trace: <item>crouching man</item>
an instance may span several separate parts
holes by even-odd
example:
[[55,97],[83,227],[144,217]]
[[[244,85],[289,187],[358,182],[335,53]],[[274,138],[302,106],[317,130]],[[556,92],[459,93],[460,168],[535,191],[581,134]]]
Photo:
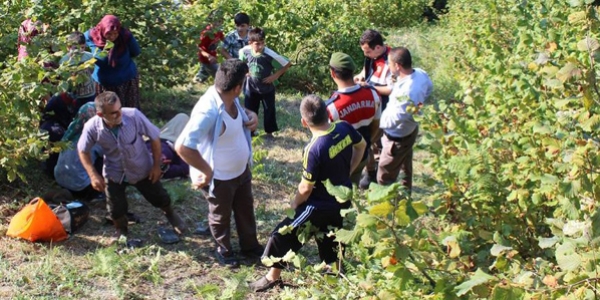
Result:
[[[97,190],[105,192],[107,200],[107,209],[115,225],[117,237],[128,234],[128,222],[126,214],[128,210],[128,205],[125,192],[127,185],[133,185],[152,205],[161,209],[176,232],[180,234],[185,230],[184,223],[173,210],[170,197],[159,181],[161,177],[161,147],[158,128],[154,125],[136,108],[122,108],[120,98],[113,92],[105,92],[95,97],[96,115],[86,122],[77,145],[80,159],[90,178],[92,187]],[[98,174],[92,162],[90,151],[97,144],[102,148],[104,155],[103,175]],[[143,136],[147,136],[151,142],[152,154],[147,151]]]

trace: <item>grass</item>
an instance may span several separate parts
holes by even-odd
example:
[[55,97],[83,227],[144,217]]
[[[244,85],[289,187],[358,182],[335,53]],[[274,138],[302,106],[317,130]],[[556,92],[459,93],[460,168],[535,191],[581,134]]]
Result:
[[[6,299],[259,299],[283,297],[288,298],[296,293],[291,287],[258,295],[250,293],[246,284],[267,272],[263,266],[251,263],[233,271],[219,265],[213,255],[214,245],[211,238],[187,234],[180,243],[172,245],[161,244],[156,233],[158,227],[166,222],[163,216],[133,189],[128,189],[130,210],[143,217],[143,223],[130,226],[132,235],[144,239],[144,248],[126,251],[110,244],[113,228],[104,221],[105,211],[104,205],[90,204],[91,214],[87,224],[67,240],[58,244],[33,243],[4,236],[10,219],[27,200],[57,186],[38,171],[36,161],[24,170],[29,183],[0,184],[0,298]],[[278,94],[277,113],[280,129],[274,142],[257,141],[254,149],[262,159],[255,166],[253,185],[259,241],[264,245],[272,229],[285,215],[285,211],[300,179],[302,149],[310,137],[308,130],[301,127],[298,107],[302,94],[286,92]],[[387,41],[392,45],[408,45],[418,65],[428,71],[434,81],[436,98],[450,98],[457,87],[448,58],[433,50],[448,41],[442,32],[435,32],[429,27],[397,33]],[[159,126],[180,111],[189,113],[206,86],[188,86],[143,93],[142,110]],[[200,194],[190,189],[188,180],[175,180],[163,183],[187,225],[192,228],[196,222],[206,220],[207,204]],[[438,185],[428,186],[432,172],[423,162],[430,156],[425,150],[417,150],[414,159],[414,198],[427,200],[433,189],[440,189]],[[313,265],[319,262],[316,247],[312,241],[301,252]],[[283,273],[283,279],[298,276],[292,270]],[[233,229],[232,243],[237,250],[237,235]],[[305,283],[310,286],[310,278]]]

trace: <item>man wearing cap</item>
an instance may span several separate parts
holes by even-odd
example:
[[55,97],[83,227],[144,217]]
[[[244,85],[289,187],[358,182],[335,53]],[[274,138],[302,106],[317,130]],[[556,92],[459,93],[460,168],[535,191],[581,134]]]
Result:
[[[329,64],[330,70],[330,75],[336,84],[338,89],[326,102],[329,119],[332,122],[341,120],[347,122],[355,128],[363,137],[367,143],[367,149],[369,149],[379,129],[379,121],[381,114],[381,107],[380,98],[377,92],[373,87],[367,86],[362,86],[354,82],[353,75],[356,68],[354,61],[348,54],[337,52],[332,54]],[[366,150],[359,166],[351,175],[351,182],[358,185],[360,179],[361,173],[367,162],[368,154]]]
[[413,116],[432,93],[433,85],[428,75],[424,70],[412,67],[412,59],[409,50],[403,47],[397,47],[390,50],[389,61],[390,70],[397,78],[390,96],[390,101],[381,116],[380,126],[384,134],[381,139],[382,147],[377,174],[377,180],[379,184],[389,184],[396,182],[400,171],[404,173],[402,183],[410,195],[412,184],[412,163],[413,149],[418,133],[418,123],[414,120]]

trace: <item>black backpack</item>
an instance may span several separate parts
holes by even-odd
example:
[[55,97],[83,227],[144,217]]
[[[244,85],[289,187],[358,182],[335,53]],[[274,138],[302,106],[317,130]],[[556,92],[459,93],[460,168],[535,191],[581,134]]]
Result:
[[52,210],[62,223],[64,228],[67,233],[72,234],[83,226],[87,221],[89,217],[90,211],[89,207],[85,204],[81,202],[77,201],[73,201],[66,204],[55,205],[53,204],[49,205]]

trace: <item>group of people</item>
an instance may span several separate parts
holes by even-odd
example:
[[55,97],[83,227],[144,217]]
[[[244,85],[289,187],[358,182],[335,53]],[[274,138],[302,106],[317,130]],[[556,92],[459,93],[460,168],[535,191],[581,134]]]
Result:
[[[249,72],[242,89],[245,107],[258,115],[261,104],[264,110],[264,138],[270,140],[274,138],[273,133],[279,130],[276,119],[275,98],[275,82],[291,67],[291,62],[265,45],[265,32],[260,28],[251,28],[250,23],[250,18],[246,13],[240,12],[234,16],[235,29],[225,35],[220,28],[223,18],[220,10],[213,10],[209,16],[209,23],[201,33],[198,54],[200,69],[195,78],[196,82],[205,82],[210,76],[214,77],[219,66],[218,61],[218,52],[225,59],[237,58],[248,64]],[[258,135],[258,131],[253,131],[252,135]]]
[[[82,77],[69,87],[68,91],[58,93],[46,101],[41,121],[40,128],[48,133],[50,142],[63,141],[67,147],[58,153],[51,153],[45,164],[46,171],[62,187],[69,190],[73,197],[82,200],[91,200],[97,198],[106,198],[108,214],[107,219],[115,224],[117,237],[127,234],[128,222],[137,218],[129,213],[125,192],[126,185],[134,185],[149,202],[163,210],[166,217],[177,233],[185,231],[184,223],[173,210],[169,196],[160,183],[159,178],[189,177],[189,166],[174,152],[174,143],[190,117],[184,114],[177,115],[160,130],[141,113],[139,99],[139,76],[133,59],[140,54],[140,48],[134,36],[120,22],[116,16],[106,14],[97,25],[84,33],[74,32],[66,37],[68,53],[56,64],[48,65],[49,68],[72,67],[74,77]],[[28,55],[27,48],[34,37],[48,29],[38,21],[25,20],[19,31],[19,60],[24,60]],[[93,58],[95,63],[88,63]]]
[[[220,19],[215,11],[211,16],[213,21],[202,32],[199,45],[200,71],[197,78],[203,83],[211,75],[215,81],[196,103],[188,120],[176,122],[177,130],[169,129],[168,139],[140,112],[137,90],[138,78],[132,58],[139,54],[139,47],[131,33],[122,27],[115,16],[107,16],[95,27],[82,35],[96,60],[92,77],[96,88],[94,96],[87,95],[78,103],[78,94],[68,93],[50,101],[56,106],[80,106],[78,113],[60,138],[77,146],[60,153],[55,174],[65,174],[60,165],[78,161],[77,174],[86,175],[88,191],[105,192],[107,207],[119,236],[127,234],[127,202],[124,189],[128,185],[134,185],[152,205],[162,210],[176,232],[182,235],[186,230],[185,224],[173,210],[168,194],[161,185],[163,154],[171,149],[189,171],[192,186],[203,194],[208,203],[208,223],[210,232],[216,243],[215,256],[221,264],[230,267],[239,267],[240,259],[233,249],[231,241],[231,217],[235,220],[241,255],[251,258],[282,257],[290,250],[297,251],[303,246],[296,234],[300,228],[310,224],[323,234],[317,241],[320,258],[330,266],[334,265],[343,251],[328,232],[333,228],[341,228],[343,223],[341,210],[349,207],[351,202],[340,203],[325,189],[324,182],[350,187],[354,184],[366,189],[372,181],[384,185],[396,182],[403,171],[402,183],[409,194],[412,188],[412,154],[418,131],[411,107],[420,108],[432,92],[432,83],[425,71],[413,67],[410,51],[403,47],[393,48],[385,44],[382,35],[374,30],[366,30],[359,40],[365,59],[360,69],[349,55],[339,52],[333,53],[329,62],[330,75],[338,88],[326,102],[315,95],[304,96],[300,104],[301,124],[313,134],[302,155],[302,177],[290,205],[295,211],[294,218],[285,218],[272,232],[265,247],[258,241],[252,189],[252,136],[257,133],[259,107],[262,102],[265,110],[264,129],[268,136],[278,130],[275,114],[275,82],[290,66],[290,62],[265,46],[265,33],[259,28],[250,28],[250,18],[242,12],[233,16],[237,29],[225,35],[218,28]],[[267,274],[250,285],[254,291],[263,291],[282,284],[281,275],[285,263],[277,262],[271,266]],[[108,52],[95,50],[109,45],[108,40],[115,44]],[[279,232],[282,227],[292,228],[290,233]],[[218,50],[224,58],[219,65],[217,58]],[[97,162],[101,157],[103,169],[101,174]],[[78,34],[77,47],[84,47]],[[240,94],[244,95],[244,107],[239,101]]]
[[[267,109],[274,109],[274,88],[271,83],[287,70],[289,62],[264,46],[264,33],[257,28],[247,31],[249,46],[240,42],[239,59],[229,59],[234,55],[222,53],[227,59],[219,65],[205,66],[201,60],[201,70],[214,70],[215,82],[201,98],[193,109],[190,120],[176,143],[176,150],[190,166],[192,185],[202,191],[209,204],[209,226],[217,245],[215,254],[222,264],[233,267],[239,266],[239,260],[233,251],[230,239],[230,223],[233,211],[242,256],[250,257],[283,257],[289,250],[297,251],[303,246],[297,236],[297,231],[308,223],[324,234],[317,241],[320,258],[331,267],[338,259],[338,249],[333,236],[327,234],[331,228],[341,228],[343,221],[340,211],[349,207],[350,203],[340,203],[328,193],[323,183],[326,179],[335,185],[368,187],[370,183],[389,184],[396,182],[402,170],[402,183],[409,194],[412,188],[412,154],[418,131],[418,125],[413,116],[431,94],[433,86],[426,72],[413,66],[410,51],[403,47],[393,48],[384,44],[382,35],[374,30],[366,30],[360,38],[360,45],[366,58],[360,72],[352,58],[344,53],[333,53],[329,62],[330,74],[338,89],[326,102],[314,94],[303,97],[300,107],[302,125],[311,131],[313,137],[304,149],[302,160],[302,179],[290,204],[295,211],[294,218],[286,218],[273,229],[265,248],[260,245],[256,236],[256,224],[254,212],[250,169],[251,157],[251,135],[256,129],[260,101],[265,105],[264,132],[271,133],[277,130],[276,121]],[[249,286],[256,291],[264,291],[282,284],[281,275],[284,263],[276,261],[265,275]],[[225,37],[217,31],[209,45],[215,45],[219,39],[239,41],[245,32],[234,31]],[[250,24],[239,22],[247,19],[245,15],[237,14],[235,19],[237,28],[248,29]],[[200,56],[207,54],[215,62],[216,46],[212,54],[201,47]],[[280,228],[291,226],[291,232],[281,233]],[[237,97],[244,94],[244,108]],[[210,40],[203,35],[202,41]]]

